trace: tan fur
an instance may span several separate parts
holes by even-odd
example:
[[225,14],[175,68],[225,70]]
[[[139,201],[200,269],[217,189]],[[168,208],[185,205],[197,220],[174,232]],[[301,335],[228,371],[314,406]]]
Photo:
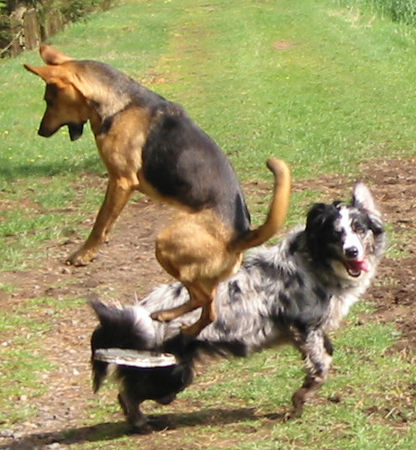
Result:
[[235,250],[242,251],[262,244],[273,236],[276,232],[282,226],[287,214],[289,208],[290,190],[290,171],[288,166],[282,161],[275,158],[270,158],[267,162],[267,166],[274,175],[274,185],[272,202],[270,206],[268,216],[265,223],[247,235],[244,239],[234,242]]
[[[67,262],[77,266],[86,265],[94,258],[100,245],[106,240],[112,227],[134,190],[138,190],[152,198],[175,206],[179,212],[170,225],[159,234],[156,241],[156,257],[164,269],[188,288],[191,300],[186,304],[172,310],[158,312],[153,315],[155,319],[168,321],[195,308],[202,307],[201,317],[198,322],[185,330],[189,334],[196,335],[215,318],[213,303],[218,283],[239,269],[245,249],[261,244],[271,237],[283,223],[289,205],[290,178],[289,169],[283,161],[272,159],[268,160],[268,167],[273,172],[275,180],[273,198],[268,217],[264,225],[242,237],[236,236],[234,230],[226,226],[212,210],[192,211],[179,202],[163,196],[146,178],[142,169],[142,149],[151,128],[150,112],[144,107],[125,107],[130,100],[127,94],[120,93],[104,83],[99,76],[95,77],[85,71],[70,57],[49,46],[41,45],[40,54],[47,65],[40,67],[25,65],[26,69],[41,77],[48,86],[53,85],[53,89],[46,90],[45,99],[50,103],[42,121],[46,130],[41,135],[48,136],[54,133],[56,128],[72,122],[79,123],[90,121],[100,155],[108,171],[109,178],[105,198],[90,234],[83,246],[70,256]],[[106,130],[102,117],[111,117],[111,126]],[[47,98],[58,94],[59,101],[55,98]],[[100,105],[101,111],[96,110],[95,105]]]
[[279,160],[269,158],[268,167],[275,174],[274,194],[268,217],[264,225],[251,232],[242,239],[236,239],[231,230],[227,230],[217,217],[209,211],[197,214],[183,214],[158,236],[156,244],[156,255],[159,262],[166,271],[183,283],[190,293],[190,301],[178,307],[153,313],[151,317],[163,321],[170,321],[197,308],[202,306],[202,313],[198,322],[184,329],[187,334],[197,335],[203,328],[216,319],[214,304],[215,293],[218,284],[235,273],[240,266],[243,258],[243,250],[261,244],[274,235],[277,229],[281,227],[286,216],[289,205],[290,185],[290,173],[288,167]]

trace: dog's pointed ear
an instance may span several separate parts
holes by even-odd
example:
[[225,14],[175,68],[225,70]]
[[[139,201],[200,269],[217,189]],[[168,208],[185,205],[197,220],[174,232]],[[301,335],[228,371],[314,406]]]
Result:
[[24,67],[29,71],[42,78],[45,82],[50,83],[55,79],[60,79],[64,80],[64,73],[68,72],[58,66],[64,62],[73,60],[70,57],[50,46],[43,44],[40,47],[40,54],[42,58],[47,65],[45,66],[33,66],[28,64],[24,64]]
[[24,64],[24,67],[29,71],[40,77],[48,84],[55,84],[59,88],[63,88],[69,82],[67,73],[62,71],[58,66],[35,66]]
[[33,66],[28,64],[24,64],[25,69],[31,72],[40,77],[46,81],[50,76],[48,67],[44,66],[39,67],[37,66]]
[[353,190],[352,205],[359,208],[363,208],[370,212],[374,213],[378,212],[372,195],[370,191],[366,185],[362,182],[357,182],[354,186]]
[[49,65],[58,65],[63,63],[74,59],[65,54],[59,51],[53,47],[45,44],[41,44],[39,49],[40,55],[44,62]]

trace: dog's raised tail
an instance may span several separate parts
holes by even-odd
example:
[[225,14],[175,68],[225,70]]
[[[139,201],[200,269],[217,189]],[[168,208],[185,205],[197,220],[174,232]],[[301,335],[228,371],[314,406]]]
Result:
[[267,166],[274,176],[274,181],[273,196],[266,221],[259,227],[250,231],[250,232],[233,242],[232,246],[234,251],[242,251],[262,244],[275,235],[275,234],[282,226],[287,215],[289,207],[291,178],[290,175],[290,170],[287,164],[282,160],[275,158],[269,158],[267,161]]

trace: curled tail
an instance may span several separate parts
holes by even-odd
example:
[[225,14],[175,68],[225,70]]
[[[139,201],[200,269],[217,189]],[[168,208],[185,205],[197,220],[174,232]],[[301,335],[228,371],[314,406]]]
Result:
[[233,251],[242,251],[262,244],[272,237],[282,226],[288,212],[290,195],[290,171],[288,165],[282,160],[275,158],[270,158],[267,162],[267,166],[274,176],[274,180],[273,197],[265,223],[256,229],[250,231],[241,238],[233,242],[232,247]]

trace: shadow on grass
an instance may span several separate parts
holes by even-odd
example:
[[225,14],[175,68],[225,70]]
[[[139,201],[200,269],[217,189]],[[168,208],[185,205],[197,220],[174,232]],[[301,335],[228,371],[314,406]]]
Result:
[[[144,433],[135,433],[125,421],[120,422],[108,422],[95,425],[69,429],[65,430],[48,433],[37,433],[24,436],[10,444],[0,447],[0,449],[20,450],[58,443],[64,445],[81,444],[87,442],[111,441],[126,436],[139,435]],[[254,421],[265,419],[276,420],[283,419],[279,414],[255,415],[255,408],[243,408],[228,410],[213,408],[196,412],[177,414],[166,414],[155,416],[149,415],[151,428],[151,432],[156,432],[186,428],[197,426],[216,425],[224,425],[241,422],[249,420]]]
[[82,162],[75,165],[70,161],[61,162],[54,164],[42,164],[35,162],[31,164],[20,164],[12,165],[9,163],[0,164],[0,178],[9,181],[29,177],[45,177],[71,173],[78,173],[87,171],[93,173],[100,173],[103,169],[100,164],[98,155],[93,154],[89,157],[82,160]]

